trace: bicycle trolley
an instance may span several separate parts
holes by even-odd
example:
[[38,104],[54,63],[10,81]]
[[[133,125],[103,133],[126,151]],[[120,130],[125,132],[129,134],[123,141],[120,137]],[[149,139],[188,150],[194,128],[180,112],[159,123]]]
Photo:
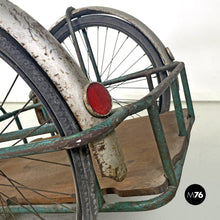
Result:
[[[60,20],[48,31],[23,11],[8,1],[0,0],[0,48],[1,66],[10,66],[2,77],[0,115],[1,128],[0,132],[0,212],[2,216],[13,216],[17,213],[31,213],[42,219],[41,213],[76,213],[78,219],[96,219],[98,212],[121,212],[144,211],[155,209],[167,204],[175,195],[179,184],[189,142],[191,129],[195,118],[184,63],[175,61],[169,49],[165,47],[153,32],[137,19],[121,11],[102,7],[91,7],[78,9],[68,8],[65,17]],[[154,196],[147,200],[131,201],[106,202],[105,194],[115,194],[121,197],[128,197],[148,195]],[[27,100],[15,104],[10,102],[10,96],[17,95],[14,91],[23,93]],[[23,87],[27,87],[28,93],[23,91]],[[169,110],[171,102],[174,110]],[[183,100],[187,107],[182,107]],[[12,77],[8,72],[13,72]]]

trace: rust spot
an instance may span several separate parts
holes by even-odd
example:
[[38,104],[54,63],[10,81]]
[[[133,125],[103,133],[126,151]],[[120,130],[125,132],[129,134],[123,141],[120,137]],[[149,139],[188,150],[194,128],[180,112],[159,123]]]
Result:
[[98,151],[102,151],[105,150],[105,145],[104,144],[100,146],[99,147]]

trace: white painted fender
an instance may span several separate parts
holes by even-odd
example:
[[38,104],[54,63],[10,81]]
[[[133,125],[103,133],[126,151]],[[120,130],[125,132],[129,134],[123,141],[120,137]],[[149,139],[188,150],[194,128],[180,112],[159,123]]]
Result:
[[[83,130],[90,128],[104,120],[96,118],[89,114],[84,105],[83,100],[83,88],[89,83],[87,78],[86,78],[77,64],[53,37],[49,32],[45,29],[34,19],[21,9],[12,3],[6,0],[0,0],[0,27],[5,30],[23,46],[26,50],[36,61],[50,78],[56,86],[66,101]],[[113,134],[107,137],[102,141],[95,144],[91,147],[93,153],[95,152],[103,176],[109,176],[117,180],[122,180],[126,175],[126,168],[120,148],[115,140],[117,137]],[[100,144],[101,142],[102,148],[106,150],[100,152]],[[106,160],[110,154],[113,159]],[[105,161],[105,166],[100,165]],[[106,145],[104,148],[102,144]],[[101,157],[97,157],[98,154]]]

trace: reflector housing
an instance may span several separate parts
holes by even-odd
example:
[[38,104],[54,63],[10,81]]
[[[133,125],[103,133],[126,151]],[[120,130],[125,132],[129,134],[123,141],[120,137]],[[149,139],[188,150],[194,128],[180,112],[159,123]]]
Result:
[[107,116],[111,112],[112,104],[112,100],[110,95],[107,89],[101,84],[96,82],[92,82],[86,87],[84,97],[84,102],[87,109],[91,114],[97,117],[103,117]]

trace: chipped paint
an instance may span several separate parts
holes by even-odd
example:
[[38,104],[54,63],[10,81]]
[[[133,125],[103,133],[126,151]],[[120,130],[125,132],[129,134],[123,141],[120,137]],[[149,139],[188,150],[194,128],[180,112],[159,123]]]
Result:
[[[12,36],[22,45],[48,75],[56,86],[63,97],[71,108],[72,111],[83,130],[88,129],[102,122],[105,119],[99,119],[94,117],[87,111],[83,102],[83,88],[89,83],[88,80],[74,60],[70,56],[52,36],[52,35],[30,16],[25,12],[7,0],[0,0],[0,27],[7,31]],[[102,164],[103,160],[108,160],[108,169],[101,170],[103,175],[110,176],[116,180],[121,179],[121,174],[126,172],[124,160],[122,160],[123,156],[121,155],[120,145],[116,146],[114,135],[111,135],[105,143],[106,149],[98,158],[102,158],[101,162]],[[106,174],[105,170],[110,170],[110,167],[113,167],[113,171]],[[93,143],[94,149],[96,149],[96,143]],[[108,159],[109,155],[113,159]],[[101,169],[104,165],[100,164]],[[117,166],[119,171],[116,172]],[[114,147],[110,146],[114,143]],[[90,151],[100,153],[93,150]]]
[[98,162],[99,167],[102,171],[102,176],[107,177],[109,177],[118,180],[116,181],[121,181],[126,177],[127,171],[126,167],[124,163],[121,163],[121,161],[124,161],[123,154],[121,150],[121,148],[118,148],[119,142],[118,144],[118,139],[116,135],[115,131],[113,131],[104,139],[99,141],[93,142],[91,145],[90,143],[93,154]]

